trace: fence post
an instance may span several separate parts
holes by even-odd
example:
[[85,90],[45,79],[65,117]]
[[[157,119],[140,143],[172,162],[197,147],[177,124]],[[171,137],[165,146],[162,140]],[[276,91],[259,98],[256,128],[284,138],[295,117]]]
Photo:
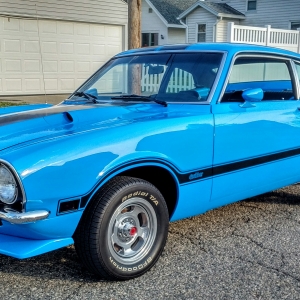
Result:
[[300,28],[297,28],[298,32],[298,53],[300,53]]
[[270,43],[271,35],[271,25],[267,25],[265,26],[267,30],[266,31],[266,39],[265,43],[267,47]]
[[227,33],[227,42],[233,42],[234,40],[234,22],[228,22]]

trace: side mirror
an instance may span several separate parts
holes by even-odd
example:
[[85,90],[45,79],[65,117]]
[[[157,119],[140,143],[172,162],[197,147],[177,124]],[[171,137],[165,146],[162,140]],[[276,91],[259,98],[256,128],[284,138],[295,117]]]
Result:
[[256,88],[254,89],[249,89],[245,90],[242,94],[242,97],[245,101],[245,103],[241,104],[240,107],[245,108],[255,107],[255,105],[251,103],[255,102],[259,102],[263,100],[264,94],[263,90],[260,88]]
[[245,90],[242,94],[242,96],[245,101],[252,102],[259,102],[263,100],[264,94],[263,90],[260,88],[257,88],[253,89],[249,89]]

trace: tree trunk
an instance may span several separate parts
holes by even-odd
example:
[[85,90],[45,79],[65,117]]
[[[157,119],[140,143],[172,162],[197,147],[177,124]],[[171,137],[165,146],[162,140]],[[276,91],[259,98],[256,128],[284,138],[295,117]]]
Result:
[[129,39],[128,43],[128,47],[129,49],[140,48],[141,46],[141,0],[128,0],[128,31],[129,29],[128,35]]
[[[128,44],[128,49],[141,48],[141,0],[128,0],[128,31],[129,29],[128,36],[129,37]],[[141,95],[141,69],[140,65],[133,64],[129,66],[128,71],[128,80],[129,94],[134,94]]]

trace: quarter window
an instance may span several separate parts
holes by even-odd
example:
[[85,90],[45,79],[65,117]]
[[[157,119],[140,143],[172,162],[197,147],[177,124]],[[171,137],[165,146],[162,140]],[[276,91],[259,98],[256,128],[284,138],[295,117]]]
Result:
[[295,63],[296,69],[298,75],[298,79],[300,82],[300,63]]
[[198,24],[198,36],[197,41],[200,42],[206,42],[206,24]]
[[244,90],[249,89],[260,88],[264,91],[264,96],[263,100],[291,100],[294,96],[291,78],[287,62],[283,60],[264,58],[259,58],[253,57],[247,58],[243,57],[236,60],[231,72],[228,85],[227,85],[225,93],[221,102],[243,102],[242,94]]
[[247,3],[247,9],[248,11],[252,11],[257,9],[257,1],[251,0],[249,0]]

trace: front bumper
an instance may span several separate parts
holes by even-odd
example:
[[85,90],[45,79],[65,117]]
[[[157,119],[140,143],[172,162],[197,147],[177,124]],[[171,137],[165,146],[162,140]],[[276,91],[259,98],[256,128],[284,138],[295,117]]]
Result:
[[12,224],[24,224],[33,223],[42,220],[46,219],[49,215],[49,212],[44,210],[33,211],[20,213],[12,210],[6,209],[3,210],[5,211],[0,211],[0,220],[3,220],[8,222]]
[[0,233],[0,254],[6,255],[20,259],[23,259],[32,257],[65,247],[73,244],[74,242],[72,238],[51,239],[47,240],[35,240],[6,235]]

